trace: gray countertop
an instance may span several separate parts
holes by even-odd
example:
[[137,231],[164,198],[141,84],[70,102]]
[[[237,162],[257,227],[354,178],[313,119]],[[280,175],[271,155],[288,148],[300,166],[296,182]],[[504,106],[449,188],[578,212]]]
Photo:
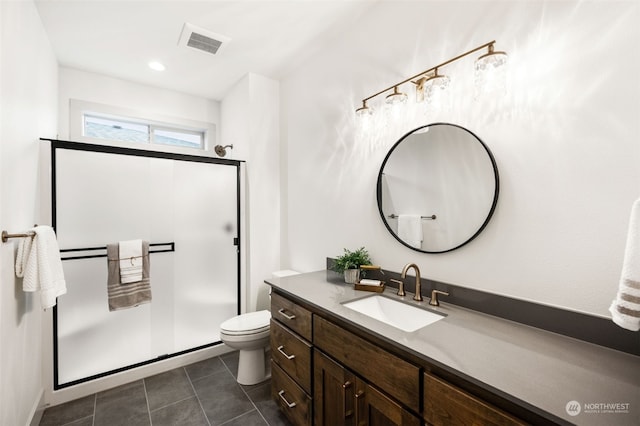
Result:
[[[354,290],[352,285],[334,283],[327,281],[325,270],[303,274],[266,280],[267,284],[302,300],[390,343],[410,353],[451,372],[538,413],[547,413],[573,424],[602,426],[625,425],[640,426],[640,357],[628,354],[449,304],[443,296],[439,308],[428,306],[428,299],[419,303],[411,300],[412,294],[400,299],[392,288],[385,290],[385,295],[447,314],[444,319],[413,332],[405,332],[342,306],[343,302],[370,296],[375,293]],[[581,412],[575,416],[568,415],[566,406],[574,400],[580,404]]]

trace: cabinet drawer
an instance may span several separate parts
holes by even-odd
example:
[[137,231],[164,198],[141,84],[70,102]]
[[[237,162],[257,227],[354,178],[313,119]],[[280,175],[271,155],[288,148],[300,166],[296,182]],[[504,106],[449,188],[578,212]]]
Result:
[[379,388],[399,401],[417,412],[420,410],[420,371],[418,367],[405,361],[369,342],[316,315],[314,321],[314,345]]
[[271,354],[272,360],[276,363],[304,389],[307,393],[311,393],[311,356],[312,346],[308,343],[280,324],[272,319],[270,328]]
[[279,406],[281,410],[294,425],[307,425],[311,426],[312,422],[311,410],[312,404],[311,398],[272,360],[272,382],[271,389],[272,397]]
[[509,425],[524,425],[527,424],[452,385],[428,373],[424,373],[424,419],[429,423],[435,426],[444,425],[479,426],[492,425],[496,426]]
[[272,293],[271,298],[271,307],[272,317],[284,324],[304,338],[310,341],[312,340],[312,315],[310,311],[281,296],[276,293]]

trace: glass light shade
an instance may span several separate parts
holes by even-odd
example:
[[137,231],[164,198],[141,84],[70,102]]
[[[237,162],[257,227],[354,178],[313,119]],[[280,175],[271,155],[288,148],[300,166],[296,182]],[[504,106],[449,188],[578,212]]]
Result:
[[479,57],[475,63],[475,72],[474,79],[475,81],[476,95],[482,92],[487,93],[503,94],[506,93],[506,84],[507,54],[504,52],[494,51],[491,45],[488,53]]
[[407,95],[405,93],[399,92],[397,87],[394,87],[394,92],[386,97],[385,103],[388,105],[393,106],[406,103],[407,99]]
[[365,104],[361,107],[356,110],[356,116],[359,117],[367,117],[372,115],[373,113],[373,108],[369,107]]
[[447,76],[437,74],[425,80],[424,85],[425,101],[430,104],[435,103],[439,103],[443,92],[448,88],[450,83],[450,78]]

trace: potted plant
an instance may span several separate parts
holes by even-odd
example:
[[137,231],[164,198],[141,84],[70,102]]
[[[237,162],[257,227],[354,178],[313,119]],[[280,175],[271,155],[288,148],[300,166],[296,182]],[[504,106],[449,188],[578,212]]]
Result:
[[367,251],[363,246],[355,251],[351,251],[345,248],[343,255],[337,257],[332,269],[339,273],[344,273],[345,282],[350,284],[357,283],[360,277],[360,266],[371,264],[371,259]]

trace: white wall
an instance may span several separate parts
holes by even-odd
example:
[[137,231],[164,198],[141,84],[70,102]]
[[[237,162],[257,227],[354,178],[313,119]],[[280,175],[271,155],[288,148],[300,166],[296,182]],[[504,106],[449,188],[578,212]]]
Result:
[[279,189],[280,185],[279,136],[279,86],[278,82],[250,72],[229,91],[222,102],[221,115],[222,139],[224,143],[234,145],[233,154],[236,158],[246,160],[247,183],[245,200],[247,211],[247,222],[244,229],[245,249],[248,254],[246,269],[247,291],[247,310],[265,309],[269,306],[268,289],[263,280],[280,268],[280,202]]
[[[69,128],[69,101],[72,99],[106,105],[110,107],[116,107],[132,113],[139,113],[162,120],[169,121],[173,118],[214,124],[216,128],[215,144],[220,140],[220,102],[200,97],[184,94],[170,90],[139,84],[99,74],[65,67],[61,67],[59,81],[59,139],[69,140],[72,133]],[[210,145],[209,150],[214,148]]]
[[[57,63],[35,7],[31,2],[4,2],[0,3],[1,34],[0,72],[0,223],[2,228],[12,232],[21,232],[32,227],[39,220],[38,155],[40,137],[54,137],[56,133],[57,95]],[[14,265],[15,240],[0,245],[0,425],[25,425],[30,422],[43,394],[42,366],[43,362],[42,339],[42,311],[38,297],[21,291],[21,281],[15,278]]]
[[[282,186],[282,198],[288,200],[282,221],[289,226],[283,230],[283,266],[303,271],[323,269],[326,256],[336,256],[345,248],[367,247],[376,263],[398,272],[406,262],[416,262],[427,278],[607,317],[608,307],[615,294],[621,268],[631,204],[640,196],[640,54],[636,44],[640,36],[640,3],[630,1],[430,2],[382,1],[359,20],[353,28],[282,81],[282,117],[287,179]],[[388,148],[411,127],[438,121],[457,123],[476,133],[491,149],[499,166],[501,190],[496,213],[483,233],[473,242],[454,252],[436,255],[418,253],[399,244],[386,230],[377,211],[375,192],[377,173]],[[404,121],[363,137],[356,127],[354,113],[361,99],[434,65],[495,38],[497,50],[507,50],[510,62],[510,83],[506,99],[473,101],[472,72],[474,56],[441,70],[458,83],[451,108]]]

